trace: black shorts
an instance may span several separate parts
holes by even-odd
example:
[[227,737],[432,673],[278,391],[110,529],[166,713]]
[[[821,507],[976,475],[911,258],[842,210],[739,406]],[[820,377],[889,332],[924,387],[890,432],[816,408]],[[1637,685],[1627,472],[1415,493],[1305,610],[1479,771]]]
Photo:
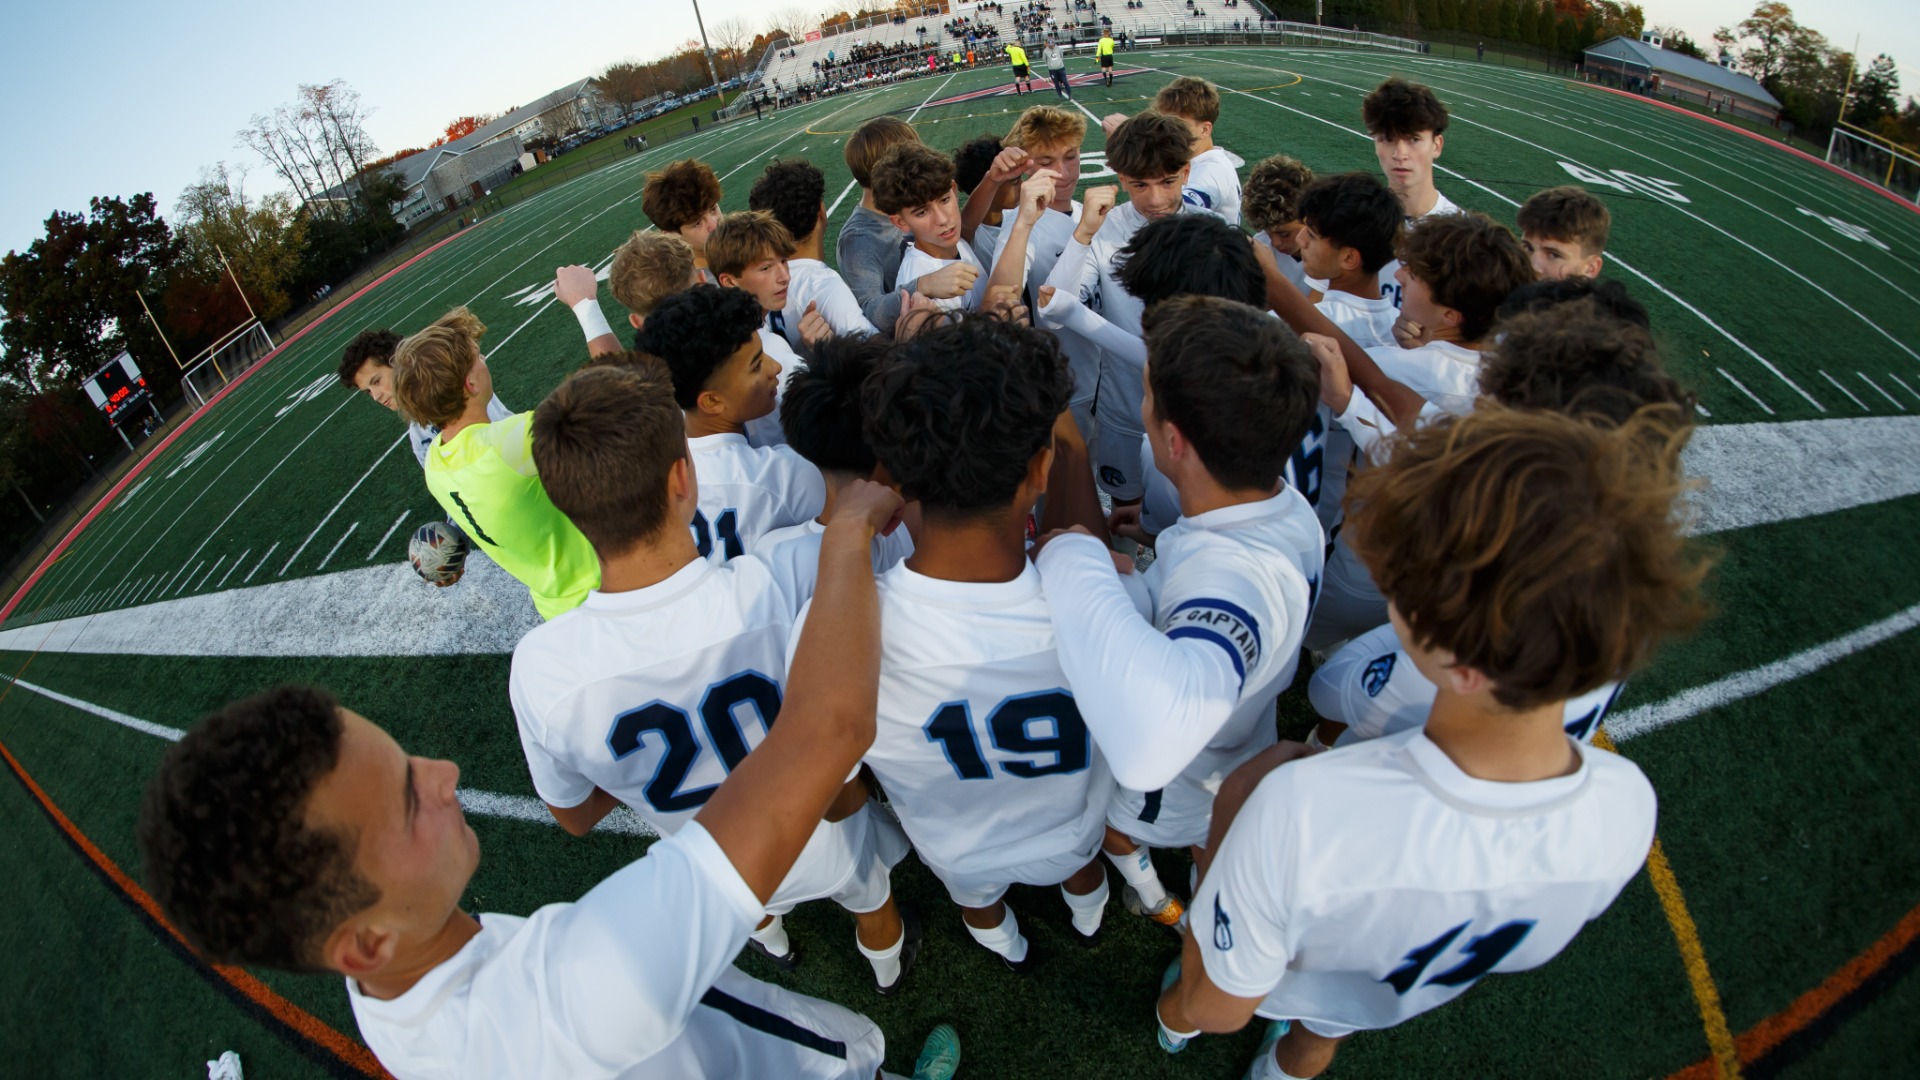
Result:
[[1030,78],[1030,70],[1028,65],[1024,64],[1013,64],[1012,69],[1014,78],[1019,79],[1026,79]]
[[1112,55],[1101,55],[1099,58],[1099,64],[1104,69],[1110,69],[1113,65],[1113,59]]

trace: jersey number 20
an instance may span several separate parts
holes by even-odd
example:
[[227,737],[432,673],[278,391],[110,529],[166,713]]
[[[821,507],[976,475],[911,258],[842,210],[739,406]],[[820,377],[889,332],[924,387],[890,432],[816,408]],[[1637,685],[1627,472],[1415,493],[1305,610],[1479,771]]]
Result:
[[[621,760],[645,747],[656,732],[665,746],[654,775],[642,790],[648,803],[663,814],[695,810],[709,799],[719,784],[682,791],[682,787],[702,751],[688,712],[676,706],[657,700],[617,716],[606,739],[615,760]],[[703,696],[697,711],[710,743],[728,772],[746,758],[750,748],[734,711],[742,705],[751,705],[763,729],[768,729],[779,711],[781,696],[777,683],[756,671],[744,671],[711,686]]]
[[[1090,763],[1090,736],[1071,695],[1062,689],[1005,698],[988,714],[986,728],[993,746],[1002,753],[1022,755],[1051,755],[1051,760],[1039,762],[1024,760],[1002,761],[999,766],[1006,774],[1022,779],[1077,773]],[[939,707],[924,727],[928,740],[940,744],[961,780],[990,779],[993,768],[983,755],[968,701],[949,702]],[[1034,734],[1034,726],[1050,722],[1052,731]]]

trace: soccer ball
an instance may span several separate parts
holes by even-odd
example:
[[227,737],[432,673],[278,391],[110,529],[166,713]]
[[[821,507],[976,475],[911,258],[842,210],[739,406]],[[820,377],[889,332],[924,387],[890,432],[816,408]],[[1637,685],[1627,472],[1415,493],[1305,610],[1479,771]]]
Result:
[[458,581],[463,574],[465,561],[470,550],[470,541],[460,527],[448,521],[434,521],[422,526],[414,532],[408,546],[408,559],[415,572],[425,581],[437,587],[446,587]]

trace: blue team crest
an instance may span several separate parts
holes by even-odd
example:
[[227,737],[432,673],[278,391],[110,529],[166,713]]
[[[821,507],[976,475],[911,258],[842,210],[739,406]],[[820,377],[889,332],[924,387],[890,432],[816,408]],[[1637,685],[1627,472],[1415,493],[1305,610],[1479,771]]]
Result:
[[1369,662],[1362,675],[1362,685],[1369,697],[1377,697],[1387,684],[1393,671],[1396,661],[1396,654],[1388,653]]
[[1217,893],[1214,902],[1214,917],[1215,921],[1213,934],[1215,947],[1221,951],[1227,951],[1231,949],[1233,944],[1230,926],[1230,920],[1221,903],[1220,897]]
[[1210,210],[1213,206],[1213,201],[1210,194],[1200,189],[1184,186],[1182,194],[1183,200],[1186,204]]
[[1124,474],[1116,467],[1109,465],[1102,465],[1099,471],[1099,476],[1102,483],[1110,487],[1116,487],[1124,485],[1126,481]]

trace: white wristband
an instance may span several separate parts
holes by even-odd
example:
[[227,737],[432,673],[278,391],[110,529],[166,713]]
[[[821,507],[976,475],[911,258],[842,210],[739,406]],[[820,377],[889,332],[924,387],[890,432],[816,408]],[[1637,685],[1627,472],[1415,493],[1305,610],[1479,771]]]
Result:
[[586,297],[571,307],[587,341],[591,341],[599,337],[613,335],[613,331],[600,306],[597,297]]

